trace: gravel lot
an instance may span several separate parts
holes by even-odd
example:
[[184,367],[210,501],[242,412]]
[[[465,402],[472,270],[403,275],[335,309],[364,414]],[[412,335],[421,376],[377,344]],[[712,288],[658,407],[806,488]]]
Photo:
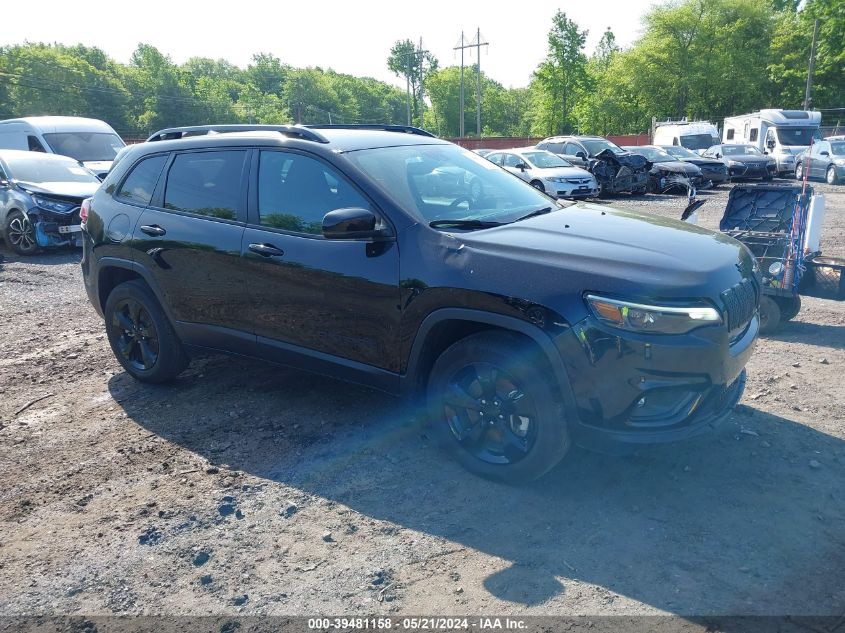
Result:
[[[362,388],[241,359],[203,356],[171,386],[140,385],[122,372],[109,350],[101,321],[86,300],[76,251],[54,252],[23,260],[6,251],[0,276],[0,614],[480,614],[783,614],[842,615],[845,611],[845,304],[808,298],[800,315],[773,338],[762,339],[749,366],[748,389],[735,415],[713,434],[686,443],[646,449],[632,456],[615,457],[575,450],[555,471],[529,487],[511,488],[475,478],[440,456],[408,404]],[[828,210],[822,245],[826,254],[845,256],[845,188],[816,184],[817,191],[826,191]],[[613,199],[612,204],[678,218],[685,201],[678,196]],[[699,224],[715,228],[728,195],[725,187],[707,194]]]

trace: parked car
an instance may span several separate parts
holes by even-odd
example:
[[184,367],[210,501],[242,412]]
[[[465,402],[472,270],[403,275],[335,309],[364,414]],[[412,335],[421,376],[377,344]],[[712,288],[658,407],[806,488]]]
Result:
[[808,178],[824,178],[828,184],[836,184],[845,179],[845,139],[841,140],[827,140],[815,142],[812,146],[797,157],[795,172],[795,177],[801,181],[804,177],[804,172],[808,165]]
[[696,166],[701,170],[703,178],[712,182],[713,188],[729,180],[727,166],[720,160],[706,158],[695,152],[685,147],[669,145],[658,146],[676,159],[685,162],[690,163]]
[[[114,355],[128,374],[146,383],[171,380],[187,366],[191,347],[252,356],[424,400],[432,434],[470,471],[500,480],[523,481],[541,476],[564,456],[571,444],[666,442],[701,434],[728,414],[744,391],[746,365],[757,337],[759,284],[752,255],[734,239],[682,223],[596,205],[558,203],[478,155],[415,128],[349,129],[292,126],[281,132],[215,135],[134,145],[83,208],[83,280],[90,301],[101,316]],[[420,187],[433,171],[466,170],[482,183],[481,197],[426,195]]]
[[83,199],[92,196],[100,184],[99,178],[70,157],[17,150],[0,150],[0,228],[7,245],[18,254],[25,255],[33,254],[41,247],[74,245],[81,246],[80,207]]
[[647,192],[649,164],[640,156],[631,154],[610,141],[601,137],[587,136],[558,136],[545,139],[537,144],[537,148],[546,150],[559,155],[574,165],[585,168],[595,176],[599,187],[599,195],[622,192],[641,194]]
[[74,158],[101,178],[105,177],[117,152],[126,145],[110,125],[100,120],[80,117],[50,116],[41,116],[4,120],[0,121],[0,149],[16,149],[58,154]]
[[776,172],[777,167],[774,159],[766,155],[753,145],[743,144],[722,144],[712,146],[702,155],[706,158],[720,159],[726,166],[728,170],[728,174],[731,179],[760,179],[768,181],[772,180]]
[[701,171],[696,165],[676,159],[665,151],[655,146],[628,146],[622,148],[632,153],[644,156],[652,166],[649,172],[649,179],[648,190],[653,193],[674,192],[686,193],[691,187],[696,189],[713,185],[704,179]]
[[491,153],[486,158],[540,190],[555,198],[579,198],[598,196],[598,185],[593,175],[589,172],[573,165],[555,154],[532,147]]

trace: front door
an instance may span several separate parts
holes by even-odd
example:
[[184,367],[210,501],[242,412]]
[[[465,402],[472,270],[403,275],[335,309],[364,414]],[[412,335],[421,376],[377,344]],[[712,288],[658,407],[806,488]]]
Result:
[[331,166],[312,155],[290,151],[262,150],[253,162],[249,223],[243,239],[243,258],[250,280],[251,316],[260,349],[268,358],[320,371],[328,367],[346,366],[350,372],[343,377],[356,380],[355,372],[378,374],[386,379],[386,372],[398,372],[399,284],[398,246],[395,242],[375,243],[363,240],[328,240],[321,235],[322,218],[329,211],[341,208],[368,208],[379,214],[370,201],[346,178]]

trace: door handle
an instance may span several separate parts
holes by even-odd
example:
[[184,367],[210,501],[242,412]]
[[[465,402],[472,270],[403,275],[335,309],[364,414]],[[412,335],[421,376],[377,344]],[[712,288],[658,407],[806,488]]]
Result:
[[143,225],[139,228],[142,232],[150,236],[162,236],[166,234],[166,230],[161,227],[157,225]]
[[284,255],[284,251],[270,244],[263,244],[253,243],[248,246],[250,251],[265,257],[279,257]]

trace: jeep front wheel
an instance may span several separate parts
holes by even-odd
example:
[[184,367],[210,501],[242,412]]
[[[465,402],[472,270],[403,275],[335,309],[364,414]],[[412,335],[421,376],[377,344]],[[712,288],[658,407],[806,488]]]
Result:
[[571,444],[560,403],[547,373],[538,369],[546,365],[540,350],[517,335],[501,332],[482,332],[458,341],[441,354],[435,363],[429,379],[427,394],[429,416],[434,433],[441,445],[469,470],[481,476],[511,483],[528,482],[543,475],[561,460]]

